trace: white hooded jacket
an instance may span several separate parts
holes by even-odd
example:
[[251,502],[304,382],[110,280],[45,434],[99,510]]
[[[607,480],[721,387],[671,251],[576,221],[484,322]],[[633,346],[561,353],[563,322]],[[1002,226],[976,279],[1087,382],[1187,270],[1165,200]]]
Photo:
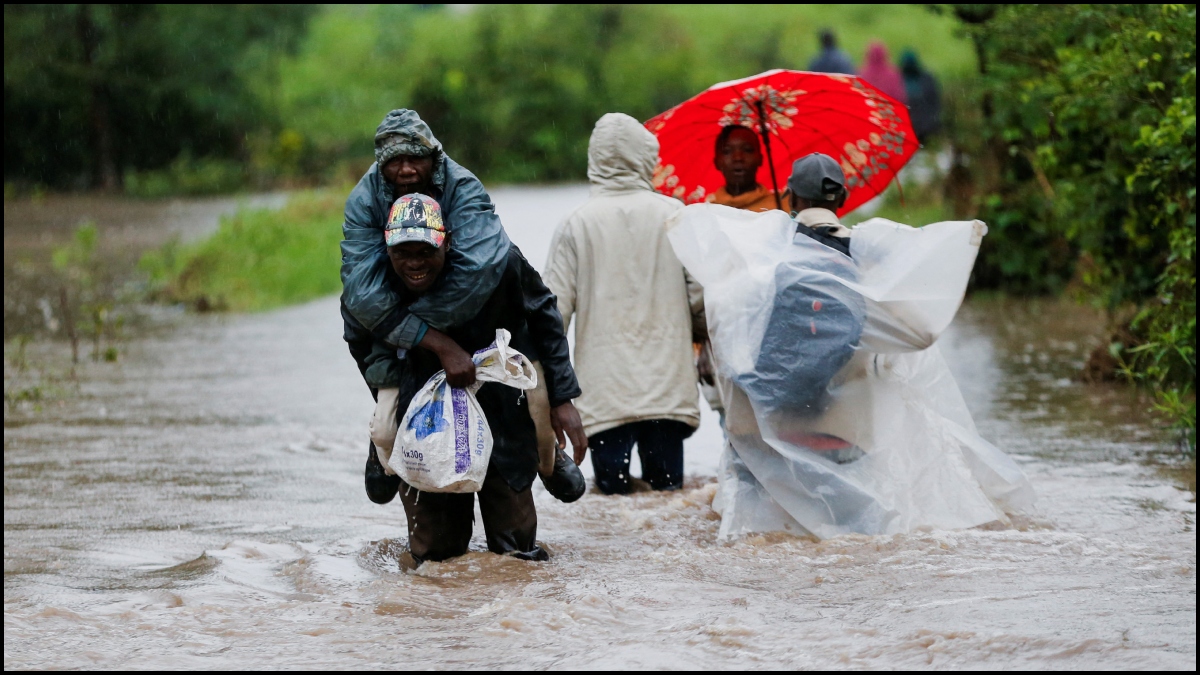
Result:
[[630,422],[653,419],[674,419],[695,427],[699,425],[697,378],[692,345],[693,330],[703,334],[703,306],[699,286],[689,281],[666,236],[666,220],[684,205],[651,189],[651,177],[658,160],[658,140],[631,116],[612,112],[599,119],[590,140],[588,174],[592,186],[590,200],[570,214],[558,228],[551,243],[545,281],[556,297],[566,328],[576,319],[575,366],[583,393],[575,402],[588,436]]

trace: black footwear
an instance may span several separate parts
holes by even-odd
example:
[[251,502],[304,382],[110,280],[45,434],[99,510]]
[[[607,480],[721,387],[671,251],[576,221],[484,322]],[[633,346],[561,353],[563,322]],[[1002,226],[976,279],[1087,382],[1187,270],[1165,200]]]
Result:
[[506,554],[510,556],[521,560],[542,562],[550,560],[547,550],[535,545],[532,551],[524,552],[513,551]]
[[387,504],[396,496],[401,480],[399,476],[386,474],[377,456],[376,447],[371,442],[365,469],[365,489],[370,500],[377,504]]
[[570,503],[576,501],[586,492],[587,486],[586,481],[580,469],[562,448],[557,448],[553,472],[550,476],[540,476],[545,487],[552,496],[565,503]]

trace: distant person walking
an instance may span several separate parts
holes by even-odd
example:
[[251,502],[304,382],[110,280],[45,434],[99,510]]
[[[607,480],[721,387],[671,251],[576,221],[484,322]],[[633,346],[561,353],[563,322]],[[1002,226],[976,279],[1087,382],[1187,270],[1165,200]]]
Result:
[[898,70],[891,64],[887,48],[880,41],[875,41],[868,46],[863,68],[859,71],[858,75],[872,85],[884,93],[901,102],[907,104],[908,100],[903,78]]
[[821,46],[821,52],[809,63],[808,70],[812,72],[831,73],[854,74],[855,69],[850,57],[837,47],[837,38],[830,29],[821,30],[818,35]]
[[575,364],[583,392],[576,402],[591,449],[596,485],[605,494],[623,494],[632,491],[630,468],[632,448],[637,444],[645,480],[656,490],[680,489],[683,481],[683,441],[700,425],[696,368],[693,362],[693,335],[705,335],[700,287],[691,285],[666,236],[666,220],[684,205],[653,190],[651,182],[659,151],[658,140],[636,120],[625,114],[611,113],[599,118],[589,142],[588,176],[592,186],[588,201],[569,215],[558,228],[551,243],[545,281],[556,296],[565,327],[575,318],[576,338]]
[[940,131],[941,123],[941,92],[939,83],[931,73],[924,68],[914,50],[906,48],[901,57],[901,68],[910,110],[910,119],[918,140],[924,143],[930,137]]

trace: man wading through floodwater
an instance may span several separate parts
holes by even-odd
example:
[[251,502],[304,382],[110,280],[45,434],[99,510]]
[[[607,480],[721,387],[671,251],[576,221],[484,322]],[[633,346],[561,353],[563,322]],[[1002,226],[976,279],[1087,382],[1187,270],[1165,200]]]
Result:
[[[506,268],[511,244],[482,184],[473,174],[447,156],[430,129],[413,110],[401,109],[389,112],[375,134],[375,162],[352,191],[346,202],[341,274],[343,289],[341,308],[346,342],[374,397],[381,387],[388,388],[400,360],[412,349],[419,346],[436,354],[451,386],[464,387],[475,382],[475,370],[466,351],[452,341],[444,340],[444,332],[474,317],[495,290]],[[435,286],[410,305],[403,304],[388,277],[391,267],[382,234],[394,199],[414,192],[432,196],[438,203],[455,246],[446,255],[445,269]],[[539,382],[538,388],[527,393],[530,414],[537,428],[539,457],[538,471],[549,492],[565,502],[581,497],[586,486],[576,465],[560,450],[555,449],[555,437],[564,435],[550,416],[546,387]],[[386,503],[395,496],[398,478],[384,475],[374,443],[370,444],[365,476],[368,495],[376,503]],[[366,362],[377,342],[392,350],[392,358]]]
[[[538,355],[544,368],[538,382],[544,381],[555,429],[571,438],[577,461],[582,461],[587,445],[579,415],[570,401],[581,394],[570,360],[567,342],[555,297],[516,247],[509,245],[498,283],[474,315],[443,333],[431,327],[403,359],[395,359],[393,347],[379,340],[365,360],[367,373],[381,371],[377,410],[372,421],[372,434],[387,459],[396,436],[396,423],[423,385],[441,368],[458,381],[475,368],[467,354],[487,348],[496,338],[498,328],[511,333],[511,347],[525,355]],[[493,439],[492,453],[478,497],[488,550],[530,560],[547,560],[546,552],[536,545],[537,518],[531,486],[539,461],[536,432],[524,391],[495,382],[485,382],[475,394]],[[439,204],[431,197],[418,193],[400,197],[394,204],[381,239],[385,241],[390,267],[385,279],[403,307],[413,307],[437,288],[457,241],[444,225]],[[407,518],[410,553],[416,566],[426,560],[442,560],[467,553],[474,517],[475,493],[420,492],[394,476]]]

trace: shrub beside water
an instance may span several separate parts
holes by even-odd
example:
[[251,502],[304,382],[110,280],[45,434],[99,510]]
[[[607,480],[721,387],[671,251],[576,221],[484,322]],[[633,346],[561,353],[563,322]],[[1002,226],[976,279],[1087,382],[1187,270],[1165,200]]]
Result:
[[239,161],[215,158],[194,159],[189,153],[183,153],[163,169],[142,171],[130,170],[124,174],[124,191],[132,197],[153,198],[181,195],[195,196],[233,193],[245,187],[248,177],[245,164]]
[[991,245],[981,256],[977,280],[1008,291],[1057,291],[1070,279],[1118,316],[1136,315],[1116,332],[1124,337],[1109,347],[1118,374],[1152,387],[1163,410],[1195,439],[1195,371],[1196,21],[1194,5],[951,5],[980,54],[980,71],[960,108],[972,114],[953,116],[953,139],[964,161],[954,171],[974,193],[974,209],[989,224]]
[[346,190],[330,190],[299,192],[281,209],[242,209],[232,216],[222,218],[218,231],[211,237],[199,243],[187,245],[172,244],[147,254],[141,260],[141,268],[150,276],[156,295],[169,302],[181,302],[201,311],[214,310],[257,311],[301,302],[336,293],[341,289],[339,273],[342,212]]

